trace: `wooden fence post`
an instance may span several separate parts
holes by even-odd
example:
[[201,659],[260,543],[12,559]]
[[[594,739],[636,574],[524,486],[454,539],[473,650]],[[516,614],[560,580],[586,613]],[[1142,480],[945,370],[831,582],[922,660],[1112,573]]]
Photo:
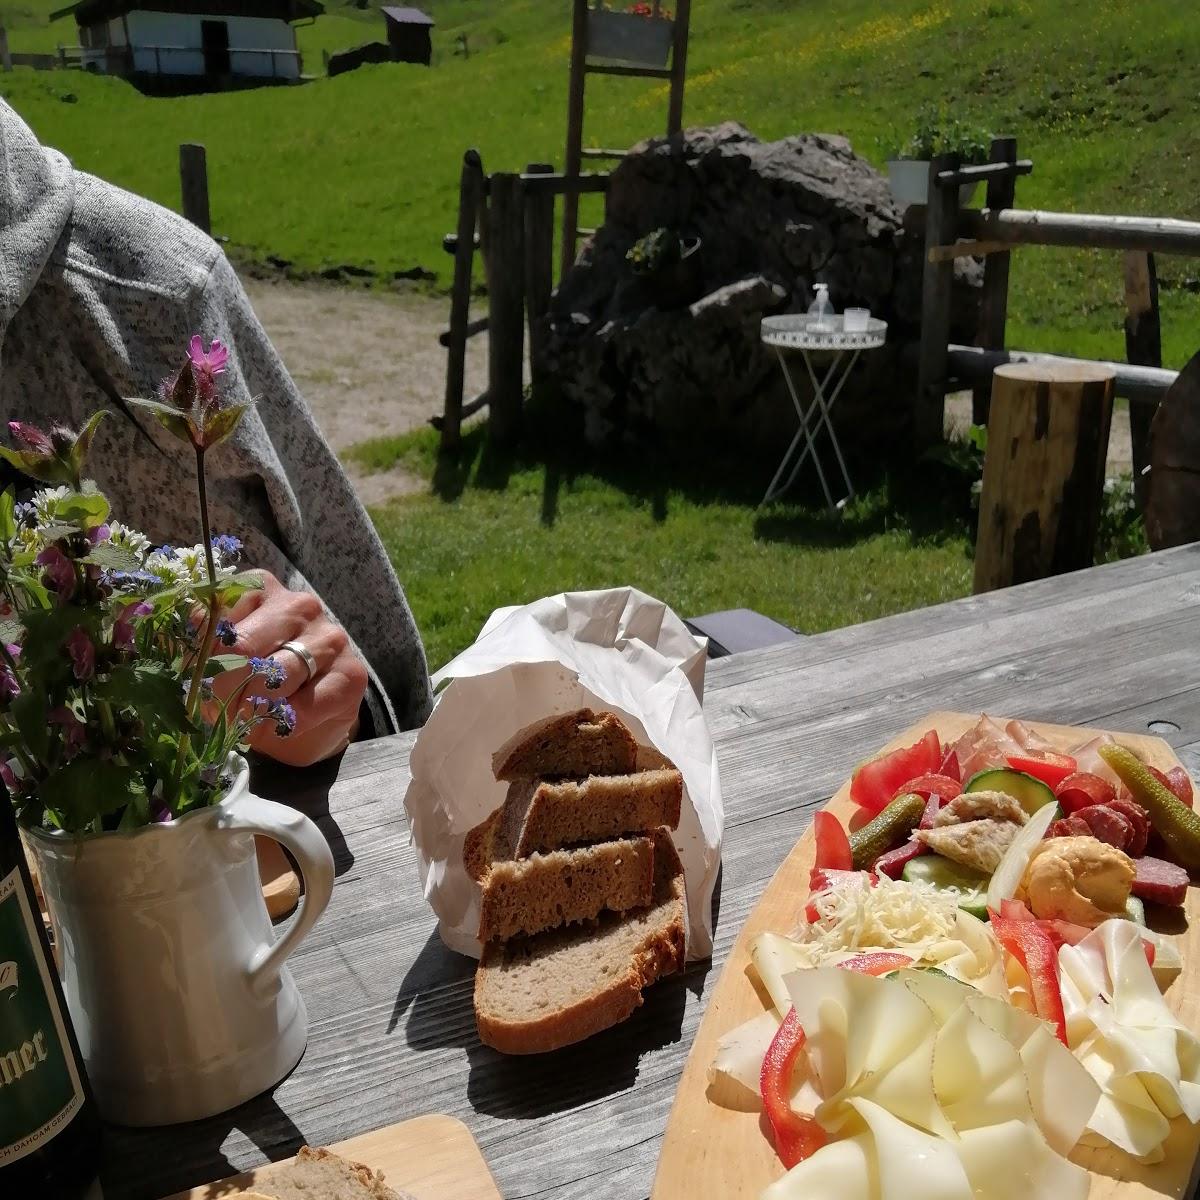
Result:
[[490,181],[488,213],[489,371],[489,437],[498,444],[512,447],[519,439],[523,391],[524,325],[524,226],[521,185],[518,176],[513,174],[493,174]]
[[182,206],[184,217],[207,234],[211,234],[211,223],[205,147],[199,144],[185,143],[180,145],[179,154]]
[[[579,176],[582,160],[582,131],[584,115],[587,39],[587,0],[574,0],[569,84],[566,147],[564,163],[564,174],[569,180]],[[568,187],[563,196],[563,208],[560,279],[565,276],[575,262],[578,230],[579,192]]]
[[469,149],[464,154],[460,182],[460,197],[456,236],[454,272],[448,338],[448,355],[443,422],[441,428],[441,448],[445,451],[454,450],[460,444],[466,349],[476,225],[484,190],[484,180],[481,159],[477,150]]
[[[1154,254],[1130,251],[1123,256],[1124,291],[1126,307],[1125,328],[1126,358],[1130,364],[1154,367],[1162,366],[1161,337],[1157,278]],[[1130,401],[1129,410],[1134,482],[1139,511],[1145,512],[1149,481],[1144,473],[1150,462],[1149,451],[1150,428],[1157,406],[1151,403]]]
[[680,132],[682,125],[684,94],[686,76],[690,17],[690,0],[677,0],[674,25],[667,133],[671,136]]
[[922,449],[944,440],[944,404],[954,268],[953,261],[930,261],[930,253],[935,247],[953,242],[956,236],[958,205],[958,187],[941,187],[936,178],[941,171],[956,170],[959,166],[959,155],[945,154],[934,158],[930,165],[927,198],[918,389],[914,419],[914,434],[917,448]]
[[[1007,306],[1011,253],[1003,252],[988,255],[985,261],[977,344],[984,349],[1002,350],[1005,344]],[[1012,207],[1015,200],[1016,175],[1010,174],[987,181],[986,204],[991,211]],[[1017,141],[1013,136],[992,139],[989,160],[993,163],[1015,163],[1017,159]],[[987,424],[991,384],[990,378],[986,384],[977,385],[973,391],[972,417],[974,424]]]
[[12,71],[13,67],[7,32],[6,28],[0,24],[0,64],[5,72]]
[[1099,364],[1079,362],[1047,364],[1014,363],[995,369],[975,558],[974,591],[978,593],[1090,566],[1093,562],[1113,401],[1115,373]]
[[[554,194],[546,189],[526,190],[524,195],[525,283],[532,390],[535,397],[540,397],[544,384],[544,323],[549,312],[553,286],[553,254],[555,203]],[[549,164],[529,164],[526,168],[527,175],[553,174],[553,166]]]

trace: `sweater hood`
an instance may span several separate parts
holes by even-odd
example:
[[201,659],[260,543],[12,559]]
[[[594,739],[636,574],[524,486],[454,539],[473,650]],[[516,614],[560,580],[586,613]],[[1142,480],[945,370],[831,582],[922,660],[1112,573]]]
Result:
[[42,147],[26,124],[4,100],[0,99],[0,355],[10,323],[44,272],[54,250],[70,221],[74,206],[74,172],[68,160],[59,152]]

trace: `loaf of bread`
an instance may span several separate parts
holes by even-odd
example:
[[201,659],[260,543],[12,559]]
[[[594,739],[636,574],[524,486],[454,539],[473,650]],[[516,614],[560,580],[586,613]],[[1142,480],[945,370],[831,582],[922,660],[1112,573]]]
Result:
[[678,825],[682,800],[682,775],[675,769],[659,769],[620,775],[594,775],[582,780],[519,780],[510,784],[502,812],[502,829],[514,857],[525,857],[532,853],[579,843],[613,838],[666,826],[673,829]]
[[642,1002],[642,990],[663,976],[684,968],[687,919],[683,870],[668,829],[654,831],[654,896],[650,906],[621,916],[606,914],[591,925],[542,933],[532,937],[487,944],[476,975],[474,1002],[478,1030],[482,1042],[506,1054],[544,1053],[580,1041],[627,1018]]
[[632,734],[619,717],[607,712],[597,713],[585,708],[570,713],[552,716],[518,731],[492,757],[493,772],[496,780],[509,781],[522,778],[627,774],[636,770],[638,746]]
[[395,1191],[385,1185],[383,1175],[361,1164],[343,1159],[327,1149],[303,1146],[291,1164],[272,1170],[263,1180],[254,1182],[255,1191],[242,1194],[243,1200],[414,1200],[409,1194]]

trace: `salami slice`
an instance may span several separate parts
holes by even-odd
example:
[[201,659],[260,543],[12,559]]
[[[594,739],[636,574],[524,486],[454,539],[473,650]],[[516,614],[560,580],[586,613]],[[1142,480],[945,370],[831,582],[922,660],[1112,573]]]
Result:
[[1075,815],[1087,823],[1094,837],[1121,850],[1125,849],[1133,840],[1134,832],[1133,824],[1128,817],[1105,804],[1086,807],[1079,810]]
[[1056,790],[1056,797],[1065,813],[1072,814],[1083,808],[1093,805],[1104,804],[1115,798],[1116,792],[1112,784],[1105,779],[1091,772],[1078,771],[1061,781]]
[[1130,798],[1119,797],[1108,802],[1107,806],[1126,817],[1133,825],[1133,836],[1125,850],[1133,859],[1142,856],[1145,852],[1151,826],[1148,814],[1142,806]]
[[1136,874],[1132,889],[1134,895],[1160,904],[1177,906],[1184,904],[1189,880],[1188,873],[1176,864],[1148,856],[1144,856],[1134,860]]
[[1092,836],[1092,832],[1088,823],[1078,816],[1074,815],[1054,821],[1050,826],[1047,832],[1047,837]]
[[899,879],[907,863],[913,859],[927,853],[929,848],[921,842],[912,840],[881,855],[873,865],[874,871],[893,879]]

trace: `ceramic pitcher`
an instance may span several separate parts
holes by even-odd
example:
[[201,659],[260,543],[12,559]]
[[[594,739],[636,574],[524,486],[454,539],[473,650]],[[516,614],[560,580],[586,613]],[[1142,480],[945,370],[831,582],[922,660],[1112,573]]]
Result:
[[[230,1108],[272,1086],[298,1063],[307,1042],[307,1012],[285,962],[313,927],[330,900],[334,873],[331,851],[312,821],[289,807],[256,797],[249,791],[247,763],[237,758],[234,783],[221,803],[160,825],[79,838],[57,831],[25,830],[59,942],[64,989],[96,1097],[104,1117],[119,1124],[148,1126],[196,1120]],[[303,874],[305,894],[288,930],[276,942],[262,895],[254,845],[255,833],[277,840],[293,855]]]

